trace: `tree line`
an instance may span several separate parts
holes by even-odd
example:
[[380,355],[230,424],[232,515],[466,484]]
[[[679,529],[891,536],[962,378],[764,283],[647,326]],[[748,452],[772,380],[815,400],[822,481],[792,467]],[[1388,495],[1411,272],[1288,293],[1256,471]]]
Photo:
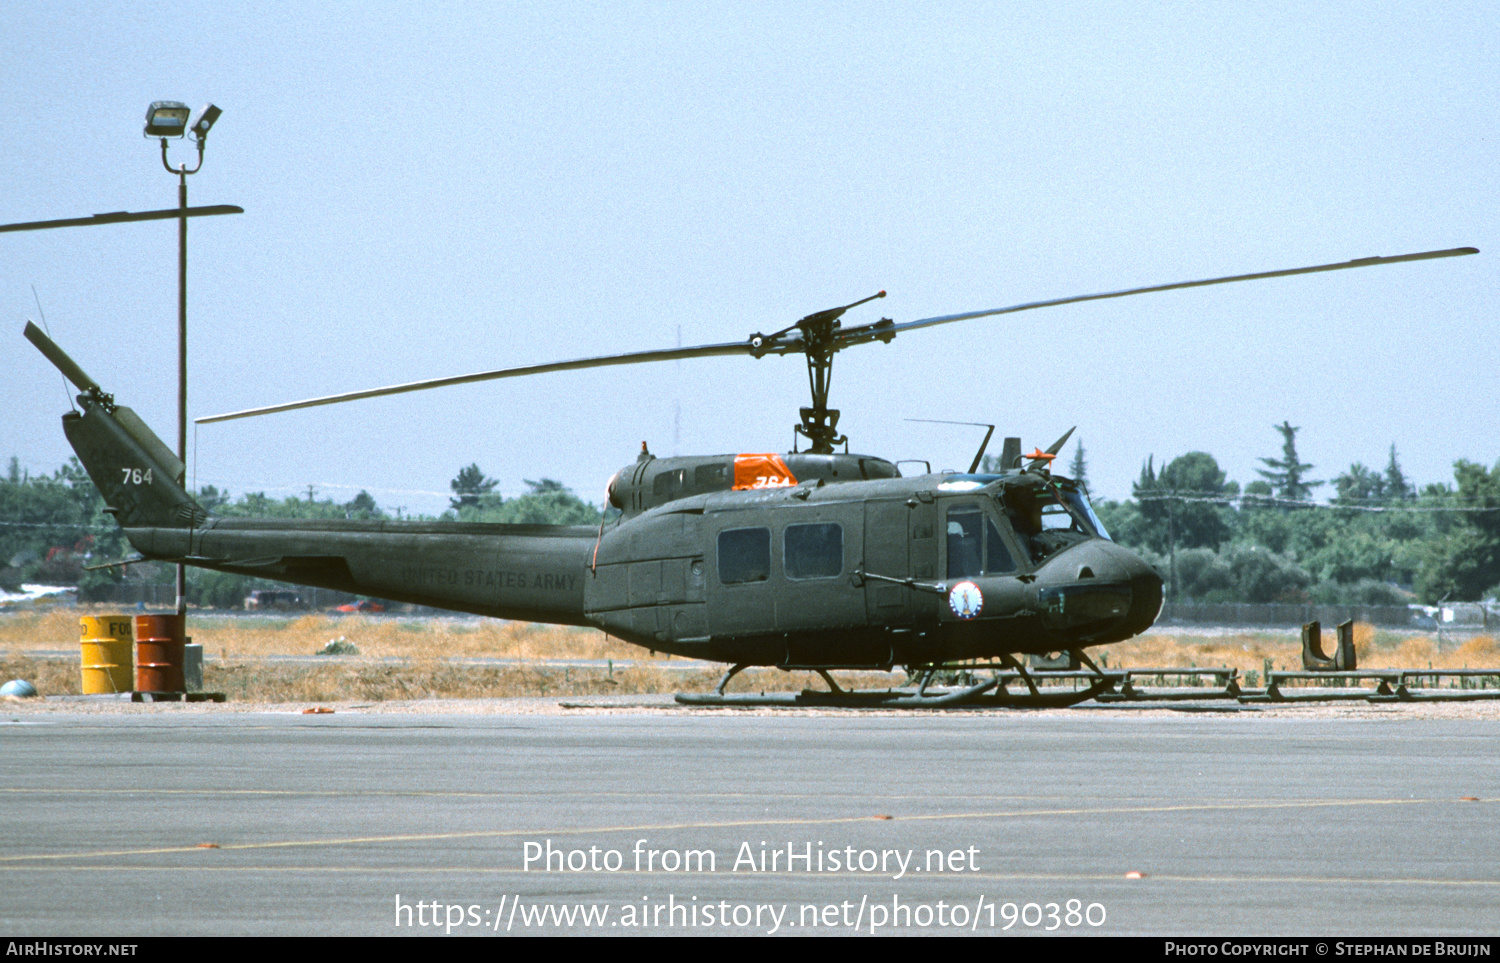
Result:
[[[1158,467],[1149,457],[1127,500],[1098,502],[1095,509],[1115,540],[1145,555],[1166,576],[1168,598],[1175,601],[1220,602],[1300,602],[1374,605],[1479,600],[1500,595],[1500,470],[1462,459],[1454,465],[1454,482],[1415,487],[1406,477],[1393,444],[1382,471],[1357,462],[1330,480],[1313,479],[1314,466],[1303,462],[1296,451],[1297,428],[1286,422],[1275,427],[1282,437],[1281,456],[1260,458],[1259,478],[1242,487],[1227,478],[1209,452],[1188,452]],[[1072,467],[1075,474],[1086,473],[1081,447]],[[1315,492],[1330,489],[1327,503],[1313,502]]]
[[[1159,466],[1149,457],[1128,499],[1096,502],[1096,511],[1115,540],[1141,553],[1167,577],[1169,598],[1176,601],[1383,604],[1472,600],[1500,596],[1500,470],[1462,459],[1454,465],[1454,481],[1417,488],[1406,477],[1393,444],[1382,470],[1356,463],[1327,482],[1312,478],[1315,466],[1303,463],[1295,448],[1298,429],[1287,422],[1275,427],[1282,437],[1281,456],[1261,458],[1260,477],[1240,488],[1207,452],[1188,452]],[[0,587],[15,592],[22,583],[77,585],[83,590],[122,581],[170,582],[171,566],[147,564],[89,570],[89,566],[122,559],[131,551],[76,457],[50,475],[28,475],[14,456],[0,485]],[[466,522],[597,525],[602,513],[555,479],[527,480],[525,492],[507,499],[475,463],[452,478],[450,507],[438,518]],[[205,485],[196,494],[203,507],[220,516],[302,519],[389,519],[393,515],[364,490],[346,502],[316,496],[277,498],[255,491],[237,496]],[[275,583],[190,568],[189,601],[198,605],[237,607],[250,590]],[[1080,441],[1066,472],[1087,485],[1087,457]],[[1326,504],[1313,501],[1315,492],[1330,491]]]

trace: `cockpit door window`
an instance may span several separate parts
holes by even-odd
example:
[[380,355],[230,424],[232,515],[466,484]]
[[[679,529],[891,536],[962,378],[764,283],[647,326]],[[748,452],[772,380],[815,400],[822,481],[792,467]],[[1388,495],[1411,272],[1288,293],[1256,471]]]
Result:
[[973,504],[950,506],[947,515],[947,575],[949,579],[974,577],[985,574],[1009,574],[1015,572],[1017,568],[1011,553],[992,517]]

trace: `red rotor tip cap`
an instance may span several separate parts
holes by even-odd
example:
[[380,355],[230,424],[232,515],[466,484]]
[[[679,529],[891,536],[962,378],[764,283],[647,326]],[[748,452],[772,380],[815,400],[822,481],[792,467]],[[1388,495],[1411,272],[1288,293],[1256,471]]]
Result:
[[1055,459],[1056,455],[1046,452],[1041,451],[1039,446],[1034,452],[1024,457],[1034,460],[1038,460],[1049,461]]

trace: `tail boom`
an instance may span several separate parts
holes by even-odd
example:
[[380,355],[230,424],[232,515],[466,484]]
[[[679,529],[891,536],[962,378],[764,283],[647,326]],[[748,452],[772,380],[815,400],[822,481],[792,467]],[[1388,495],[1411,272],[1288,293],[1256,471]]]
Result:
[[209,515],[186,490],[182,463],[133,411],[119,405],[61,349],[32,324],[25,334],[79,389],[79,410],[62,416],[65,434],[128,540],[144,558],[501,618],[579,625],[589,624],[584,615],[584,588],[598,531],[589,527],[439,522],[217,518]]
[[584,586],[596,531],[586,527],[433,522],[211,518],[195,529],[147,528],[125,530],[132,544],[146,557],[179,560],[197,567],[500,618],[566,624],[584,625]]

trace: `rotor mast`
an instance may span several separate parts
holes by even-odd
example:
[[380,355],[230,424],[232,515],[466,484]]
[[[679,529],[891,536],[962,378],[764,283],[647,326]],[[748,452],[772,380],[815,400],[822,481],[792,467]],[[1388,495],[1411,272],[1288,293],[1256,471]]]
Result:
[[[840,412],[827,406],[833,356],[843,346],[838,336],[841,326],[840,317],[849,309],[886,296],[883,289],[876,294],[844,306],[819,311],[805,317],[792,326],[769,336],[753,335],[750,340],[752,355],[758,358],[769,352],[787,353],[791,350],[800,350],[806,356],[812,405],[800,408],[801,424],[794,426],[795,433],[811,441],[809,452],[817,454],[832,454],[838,444],[847,444],[847,437],[839,434],[836,428]],[[782,338],[795,330],[798,334],[795,346],[790,345]]]
[[847,444],[847,436],[839,435],[836,429],[840,411],[826,407],[833,356],[832,348],[816,349],[810,346],[807,355],[809,385],[812,398],[812,406],[800,408],[801,425],[794,426],[796,433],[807,437],[812,444],[809,450],[815,454],[833,454],[836,445]]
[[795,426],[795,432],[807,438],[811,443],[810,451],[819,454],[832,454],[838,444],[847,444],[847,437],[837,433],[837,424],[840,412],[827,406],[833,358],[835,351],[834,333],[840,326],[838,318],[846,308],[838,308],[815,313],[798,323],[803,335],[812,405],[800,408],[801,425]]

